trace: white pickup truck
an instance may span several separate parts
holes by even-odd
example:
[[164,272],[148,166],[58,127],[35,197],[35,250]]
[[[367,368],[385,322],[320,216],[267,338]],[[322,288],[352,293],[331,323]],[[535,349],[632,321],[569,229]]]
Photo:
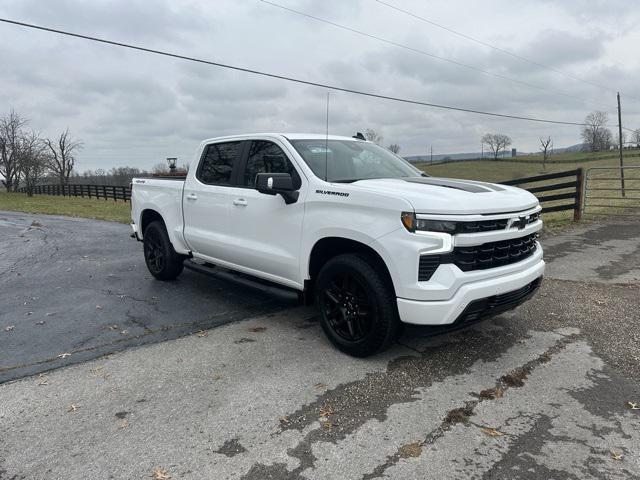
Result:
[[144,255],[149,272],[159,280],[172,280],[181,273],[185,259],[205,266],[221,266],[295,289],[318,305],[323,330],[335,347],[353,356],[368,356],[389,346],[398,334],[402,322],[434,326],[435,331],[465,327],[487,317],[515,307],[532,296],[540,284],[545,266],[536,233],[542,228],[539,203],[533,194],[518,188],[481,182],[430,177],[389,151],[362,138],[305,134],[253,134],[211,139],[201,142],[185,179],[135,178],[132,183],[132,235],[144,243]]

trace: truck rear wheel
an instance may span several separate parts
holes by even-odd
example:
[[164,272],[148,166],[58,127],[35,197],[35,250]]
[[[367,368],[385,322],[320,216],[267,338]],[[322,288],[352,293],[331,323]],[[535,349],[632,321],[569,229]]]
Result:
[[316,284],[316,299],[321,315],[321,325],[325,333],[334,346],[347,354],[358,357],[364,357],[372,355],[387,348],[397,337],[400,323],[397,312],[396,299],[386,274],[375,258],[366,255],[352,254],[338,255],[326,263],[319,273]]
[[146,228],[143,234],[144,255],[146,264],[149,271],[155,278],[163,281],[175,279],[182,271],[184,266],[183,263],[184,257],[176,253],[170,241],[164,224],[160,221],[152,221]]

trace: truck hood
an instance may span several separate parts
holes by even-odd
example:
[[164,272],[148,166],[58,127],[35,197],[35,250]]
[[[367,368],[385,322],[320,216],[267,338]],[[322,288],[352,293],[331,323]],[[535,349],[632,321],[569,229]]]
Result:
[[355,188],[402,197],[412,204],[416,213],[449,214],[487,214],[522,211],[537,206],[539,202],[534,195],[522,189],[509,186],[466,180],[431,177],[412,177],[397,179],[380,179],[360,180],[349,184]]

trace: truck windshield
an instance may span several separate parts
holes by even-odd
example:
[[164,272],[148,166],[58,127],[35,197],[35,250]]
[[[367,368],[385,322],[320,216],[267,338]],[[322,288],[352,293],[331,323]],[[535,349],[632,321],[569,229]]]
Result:
[[375,144],[361,141],[312,139],[290,140],[294,147],[317,177],[332,182],[352,182],[366,179],[418,177],[422,175],[421,171],[411,165],[405,160],[395,155],[389,151]]

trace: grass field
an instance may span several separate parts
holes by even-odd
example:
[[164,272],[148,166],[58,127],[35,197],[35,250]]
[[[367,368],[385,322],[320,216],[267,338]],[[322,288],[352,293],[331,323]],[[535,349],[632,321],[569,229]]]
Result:
[[85,198],[43,195],[36,195],[29,197],[25,194],[0,192],[0,210],[16,211],[77,217],[81,217],[126,223],[130,223],[130,204],[120,201],[115,202],[111,200]]

